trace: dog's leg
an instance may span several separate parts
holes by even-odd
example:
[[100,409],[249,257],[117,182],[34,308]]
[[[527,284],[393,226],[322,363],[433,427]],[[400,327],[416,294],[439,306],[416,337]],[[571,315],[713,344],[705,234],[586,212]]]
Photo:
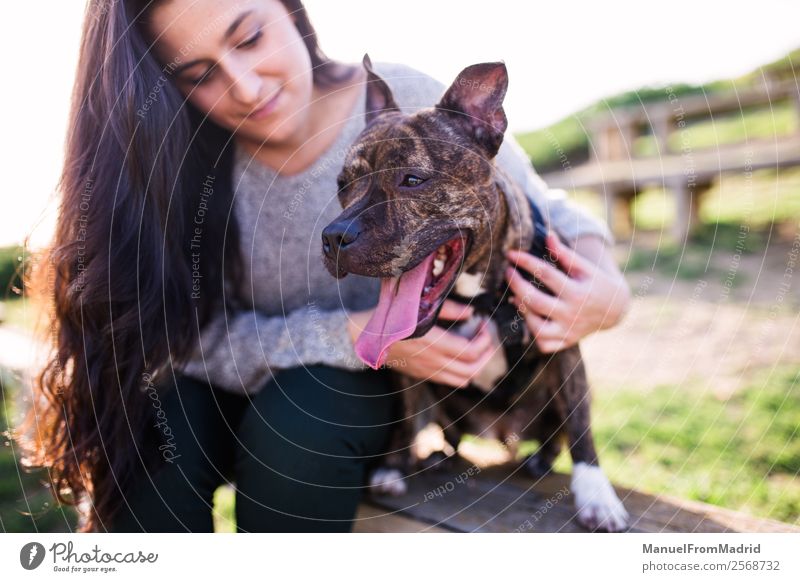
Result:
[[369,492],[375,495],[387,495],[400,496],[405,494],[408,490],[407,479],[408,472],[412,464],[411,459],[412,454],[411,447],[414,440],[416,424],[414,420],[418,407],[417,396],[419,387],[413,386],[411,379],[406,376],[395,374],[393,380],[397,401],[397,415],[396,424],[393,428],[387,453],[370,473],[368,478]]
[[541,424],[535,435],[540,444],[539,449],[525,460],[525,468],[534,478],[538,479],[550,473],[554,462],[562,450],[563,434],[563,422],[552,406],[547,406],[542,415]]
[[527,472],[536,479],[540,479],[549,473],[555,460],[562,450],[565,428],[565,419],[564,400],[558,391],[561,384],[560,368],[553,357],[533,353],[534,357],[535,367],[531,368],[532,385],[528,386],[518,406],[527,411],[525,426],[522,430],[522,438],[526,440],[533,439],[539,443],[538,451],[524,459],[524,466]]
[[571,488],[574,496],[578,520],[589,529],[603,529],[609,531],[621,531],[627,526],[628,514],[601,468],[599,467],[590,426],[590,396],[584,367],[579,348],[575,346],[559,353],[557,357],[562,379],[561,391],[564,399],[566,416],[566,429],[573,465]]

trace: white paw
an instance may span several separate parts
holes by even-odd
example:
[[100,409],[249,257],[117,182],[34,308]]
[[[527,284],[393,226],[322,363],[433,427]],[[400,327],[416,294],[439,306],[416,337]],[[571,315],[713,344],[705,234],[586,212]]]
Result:
[[571,487],[574,498],[579,522],[586,527],[593,530],[598,528],[613,532],[621,531],[625,529],[628,523],[629,516],[610,483],[600,467],[589,465],[585,463],[578,463],[573,467]]
[[370,489],[373,494],[386,494],[394,496],[399,496],[404,495],[407,491],[407,485],[405,481],[406,476],[399,470],[385,467],[380,467],[373,472],[370,477],[369,484]]

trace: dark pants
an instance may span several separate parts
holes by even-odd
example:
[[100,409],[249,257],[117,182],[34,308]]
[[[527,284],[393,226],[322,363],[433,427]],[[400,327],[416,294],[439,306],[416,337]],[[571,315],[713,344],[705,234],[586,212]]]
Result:
[[169,436],[151,453],[172,460],[151,473],[142,472],[108,531],[183,532],[212,532],[212,495],[219,485],[232,481],[236,487],[236,515],[238,531],[263,532],[349,532],[365,485],[367,471],[388,445],[395,414],[395,404],[385,370],[354,372],[321,366],[281,370],[255,395],[248,397],[226,392],[184,376],[168,387],[159,387],[161,435]]

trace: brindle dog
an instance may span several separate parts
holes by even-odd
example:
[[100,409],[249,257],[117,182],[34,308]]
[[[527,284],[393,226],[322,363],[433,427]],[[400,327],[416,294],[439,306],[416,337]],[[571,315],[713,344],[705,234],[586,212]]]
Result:
[[[390,344],[429,332],[446,297],[473,303],[490,323],[503,343],[484,372],[466,388],[458,389],[428,381],[418,382],[402,374],[393,374],[402,395],[404,417],[383,467],[374,472],[369,483],[375,492],[401,494],[407,489],[402,478],[420,462],[412,453],[415,436],[432,421],[440,426],[449,445],[455,451],[464,433],[498,438],[511,445],[520,439],[537,439],[541,448],[524,462],[528,470],[537,477],[549,472],[566,436],[573,462],[572,487],[579,521],[587,527],[617,531],[625,529],[628,515],[598,464],[590,426],[588,384],[578,346],[545,356],[524,336],[525,322],[506,300],[510,291],[502,276],[508,264],[503,251],[514,248],[547,257],[542,237],[547,231],[539,213],[526,196],[494,163],[508,123],[502,105],[507,87],[507,71],[503,62],[472,65],[461,72],[436,106],[405,115],[398,109],[389,86],[373,71],[367,55],[363,62],[368,74],[366,127],[351,148],[339,177],[339,199],[345,211],[323,230],[323,251],[327,268],[338,279],[349,273],[381,278],[380,299],[374,315],[355,345],[359,357],[375,369],[384,364]],[[450,327],[469,337],[476,332],[476,320]],[[428,458],[428,465],[441,462],[439,454]]]

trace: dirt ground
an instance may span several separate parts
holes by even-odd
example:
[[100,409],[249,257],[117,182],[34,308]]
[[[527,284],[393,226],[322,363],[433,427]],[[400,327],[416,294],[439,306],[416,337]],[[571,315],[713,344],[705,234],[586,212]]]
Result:
[[[689,257],[702,266],[708,261],[709,270],[689,277],[679,267],[631,270],[625,272],[633,294],[632,306],[624,321],[615,328],[589,336],[582,344],[589,374],[595,390],[635,389],[646,390],[662,385],[703,387],[722,399],[744,385],[758,372],[783,364],[800,364],[800,261],[800,238],[783,236],[748,254],[719,250]],[[630,252],[629,243],[617,243],[616,254],[623,259]]]

